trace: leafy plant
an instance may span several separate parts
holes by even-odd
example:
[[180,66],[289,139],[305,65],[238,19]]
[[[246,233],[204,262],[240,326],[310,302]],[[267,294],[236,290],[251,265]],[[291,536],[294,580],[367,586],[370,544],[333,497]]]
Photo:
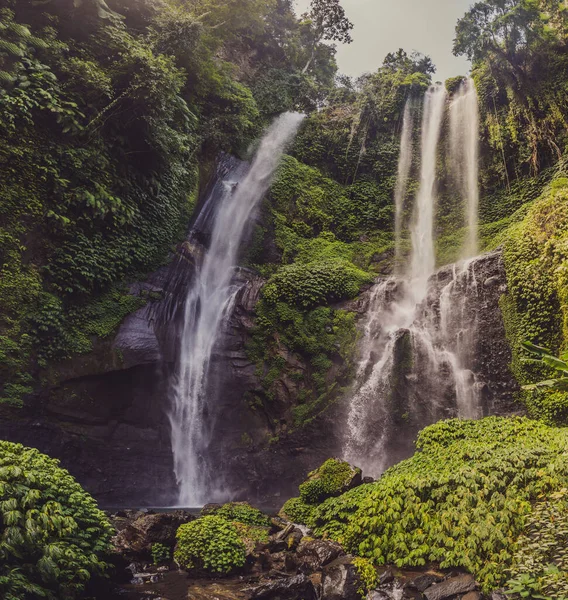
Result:
[[377,587],[379,579],[376,569],[371,562],[367,559],[359,557],[355,557],[352,561],[359,579],[360,583],[357,591],[362,598],[366,597],[367,593]]
[[352,467],[349,463],[336,459],[328,459],[317,469],[308,474],[308,479],[299,486],[300,498],[307,504],[317,504],[322,502],[329,497],[336,496],[347,490],[352,481],[357,477],[361,475],[361,469]]
[[294,497],[287,500],[279,511],[279,515],[295,523],[301,524],[305,524],[309,523],[312,512],[315,507],[312,505],[308,504],[298,497]]
[[94,575],[103,575],[108,567],[105,560],[110,553],[111,527],[103,512],[98,509],[95,500],[83,490],[68,472],[59,467],[59,462],[22,445],[1,441],[0,449],[0,596],[6,600],[19,600],[30,597],[39,597],[54,600],[78,598]]
[[516,542],[517,550],[514,555],[512,565],[508,572],[512,576],[507,584],[513,594],[517,593],[523,598],[523,591],[518,591],[518,586],[530,580],[532,590],[554,599],[568,597],[568,487],[549,494],[537,503],[527,520],[522,534]]
[[158,565],[169,562],[171,555],[171,549],[165,545],[160,543],[156,543],[152,545],[151,550],[152,559],[154,564]]
[[564,353],[558,358],[552,355],[551,351],[543,347],[535,345],[525,340],[521,345],[529,352],[538,357],[538,361],[558,372],[559,378],[546,380],[533,384],[524,385],[522,389],[530,391],[536,390],[544,387],[548,390],[568,392],[568,357],[568,353]]
[[244,566],[246,557],[244,544],[240,537],[236,527],[225,519],[214,515],[208,515],[180,526],[176,534],[177,544],[174,554],[174,558],[181,568],[188,570],[204,571],[210,573],[225,575],[235,571]]
[[509,588],[505,593],[509,595],[517,595],[521,598],[526,598],[530,600],[551,600],[550,597],[540,594],[541,587],[537,579],[527,574],[522,574],[518,578],[509,580],[507,584]]
[[271,522],[269,517],[261,512],[260,510],[253,507],[249,504],[245,502],[231,502],[225,504],[218,508],[213,509],[209,514],[213,514],[216,516],[226,519],[227,521],[243,523],[247,525],[262,526],[270,526]]

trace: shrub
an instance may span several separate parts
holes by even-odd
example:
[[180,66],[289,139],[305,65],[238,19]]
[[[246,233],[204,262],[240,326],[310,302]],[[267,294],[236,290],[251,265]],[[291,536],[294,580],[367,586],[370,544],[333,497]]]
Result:
[[533,578],[538,592],[552,598],[568,597],[568,489],[563,489],[552,494],[544,501],[536,504],[533,511],[527,520],[525,528],[517,543],[518,549],[514,555],[511,568],[508,572],[512,577],[508,584],[509,589],[514,590],[519,583],[523,583],[523,577],[529,576]]
[[241,522],[232,522],[240,538],[248,548],[249,544],[253,546],[257,543],[267,544],[269,541],[269,527],[265,526],[248,525]]
[[308,480],[303,483],[299,486],[300,497],[306,504],[316,504],[321,502],[327,498],[338,495],[347,490],[354,477],[362,475],[360,469],[351,467],[347,462],[335,459],[328,459],[317,469],[308,474]]
[[299,524],[308,524],[314,507],[313,505],[306,504],[301,498],[295,497],[286,501],[280,510],[279,515],[286,519]]
[[305,264],[296,263],[283,266],[269,281],[263,289],[263,297],[268,303],[273,305],[281,301],[297,305],[305,309],[319,305],[351,298],[358,294],[362,285],[372,281],[371,277],[366,273],[345,260],[337,260],[318,261]]
[[176,533],[177,545],[174,554],[174,558],[181,567],[188,570],[206,571],[210,573],[226,575],[244,566],[246,555],[245,545],[241,539],[235,526],[223,518],[213,515],[208,515],[200,518],[192,522],[181,525]]
[[532,511],[532,506],[541,496],[562,490],[568,483],[568,430],[549,427],[541,423],[523,418],[505,418],[491,417],[478,421],[449,420],[432,425],[421,432],[417,442],[418,452],[411,458],[389,469],[379,481],[353,489],[339,497],[329,499],[315,507],[310,519],[316,533],[331,537],[345,544],[348,551],[371,560],[377,565],[392,563],[399,567],[423,566],[430,562],[438,562],[441,568],[462,567],[473,573],[485,589],[493,589],[506,581],[505,571],[513,562],[513,546]]
[[169,548],[163,544],[159,543],[154,543],[151,548],[151,553],[153,562],[155,565],[159,565],[163,563],[167,563],[171,557],[171,552]]
[[103,559],[110,550],[111,526],[90,495],[86,493],[67,471],[59,467],[59,462],[44,455],[34,449],[3,441],[0,446],[0,597],[9,600],[37,597],[59,600],[75,598],[81,593],[93,575],[104,573],[107,566]]
[[270,518],[259,510],[253,507],[249,504],[245,502],[231,502],[225,504],[219,508],[215,508],[209,513],[232,522],[237,522],[249,525],[264,526],[270,526],[271,524]]
[[365,598],[367,593],[377,587],[379,578],[376,570],[372,563],[368,559],[357,557],[353,558],[353,564],[359,578],[359,582],[358,592],[361,598]]

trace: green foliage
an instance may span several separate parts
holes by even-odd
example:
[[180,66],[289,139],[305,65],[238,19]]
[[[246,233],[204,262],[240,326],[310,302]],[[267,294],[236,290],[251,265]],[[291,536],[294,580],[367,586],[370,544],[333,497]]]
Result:
[[[33,389],[25,379],[38,365],[91,349],[90,335],[107,335],[127,312],[140,306],[140,299],[127,299],[116,283],[157,266],[183,231],[189,212],[187,193],[196,183],[195,163],[192,159],[198,143],[195,120],[181,94],[185,78],[170,58],[153,52],[141,36],[131,36],[117,21],[94,26],[92,37],[80,33],[66,45],[59,41],[60,32],[44,25],[52,21],[44,12],[29,13],[23,1],[12,11],[3,10],[0,39],[11,40],[22,50],[15,59],[0,55],[0,63],[12,73],[12,84],[0,86],[0,130],[4,141],[0,154],[4,174],[0,188],[0,260],[4,274],[0,288],[0,334],[7,359],[2,361],[4,397],[10,399],[16,386],[24,393]],[[18,21],[19,11],[36,21],[28,27]],[[59,26],[64,29],[67,17],[63,16]]]
[[339,495],[346,490],[353,479],[357,474],[361,474],[360,469],[351,467],[347,462],[336,459],[328,459],[317,469],[308,474],[308,479],[299,486],[300,499],[307,504],[317,504],[330,497]]
[[261,526],[244,524],[243,522],[232,522],[240,538],[246,545],[266,544],[269,542],[269,532],[270,530],[268,526]]
[[35,450],[7,442],[0,442],[0,593],[5,600],[19,600],[30,597],[63,600],[79,597],[90,579],[95,575],[103,574],[107,567],[105,559],[110,550],[111,527],[104,514],[97,507],[95,502],[67,472],[59,467],[58,461],[51,459]]
[[[297,19],[287,0],[200,0],[190,3],[135,4],[112,3],[112,10],[103,2],[46,2],[39,10],[31,0],[0,0],[0,122],[2,177],[0,184],[0,324],[0,397],[16,405],[37,386],[37,378],[47,363],[90,350],[93,336],[106,336],[128,312],[142,303],[121,293],[125,283],[158,267],[183,235],[196,199],[198,164],[209,161],[220,150],[242,153],[271,113],[297,105],[313,109],[321,101],[335,74],[333,50],[306,35],[310,27]],[[300,72],[309,54],[315,54],[309,74]],[[287,96],[284,104],[274,106],[275,96]]]
[[295,523],[302,524],[306,524],[310,522],[310,519],[314,506],[305,502],[300,497],[294,497],[287,500],[282,507],[279,513],[282,517]]
[[245,502],[231,502],[225,504],[222,506],[213,510],[210,514],[220,517],[232,522],[237,522],[248,525],[261,526],[271,526],[270,518],[257,509]]
[[522,343],[523,348],[533,355],[539,357],[536,359],[525,359],[525,362],[538,362],[552,369],[557,372],[558,378],[542,381],[535,384],[531,384],[523,386],[525,390],[533,391],[540,388],[544,388],[553,391],[568,392],[568,364],[565,359],[568,358],[568,353],[565,353],[559,358],[552,356],[551,352],[545,348],[536,345],[526,341]]
[[418,452],[411,458],[392,467],[375,483],[357,487],[336,498],[330,498],[315,508],[309,522],[318,535],[326,535],[342,542],[348,550],[371,561],[376,565],[392,563],[399,567],[423,566],[430,562],[438,562],[441,568],[462,567],[473,573],[485,589],[493,589],[504,583],[507,569],[513,564],[515,542],[522,531],[535,503],[544,495],[560,491],[568,484],[568,432],[525,419],[489,417],[480,421],[443,421],[424,429],[420,434],[417,443]]
[[152,559],[154,564],[157,565],[163,564],[169,562],[171,558],[171,549],[163,544],[159,543],[152,544],[151,551]]
[[[568,338],[568,304],[567,287],[568,261],[567,247],[568,224],[567,216],[568,200],[568,179],[556,178],[541,197],[529,207],[524,218],[510,226],[505,237],[504,256],[509,291],[500,301],[507,333],[513,352],[512,370],[519,383],[526,385],[548,377],[553,372],[539,361],[522,361],[525,355],[522,343],[526,340],[550,349],[551,353],[558,353],[563,349]],[[531,416],[545,419],[548,423],[563,423],[567,417],[568,402],[566,393],[544,394],[538,390],[534,392],[523,391],[523,399]]]
[[568,62],[564,51],[567,35],[565,4],[559,0],[484,0],[473,5],[457,25],[454,53],[467,55],[474,61],[473,76],[476,81],[480,101],[483,126],[483,145],[484,178],[488,182],[509,187],[510,182],[522,176],[538,174],[542,168],[554,164],[561,156],[566,144],[566,74]]
[[512,576],[507,585],[512,594],[517,594],[521,597],[528,597],[523,593],[528,586],[545,598],[564,599],[568,598],[568,490],[564,488],[559,491],[549,494],[546,499],[537,503],[526,522],[524,531],[516,543],[517,550],[513,558],[512,565],[508,572]]
[[356,296],[363,284],[371,281],[367,274],[346,261],[336,260],[336,261],[286,265],[281,268],[269,281],[263,289],[263,297],[266,302],[272,305],[282,302],[296,304],[305,309],[319,305],[335,302]]
[[379,578],[376,570],[372,563],[367,559],[359,557],[355,557],[353,560],[353,564],[360,581],[360,583],[357,591],[362,598],[366,597],[367,593],[376,588],[379,582]]
[[245,545],[240,538],[236,527],[225,519],[214,515],[208,515],[180,526],[176,534],[177,544],[174,554],[174,558],[181,567],[187,570],[205,571],[210,573],[226,575],[244,566],[245,562]]

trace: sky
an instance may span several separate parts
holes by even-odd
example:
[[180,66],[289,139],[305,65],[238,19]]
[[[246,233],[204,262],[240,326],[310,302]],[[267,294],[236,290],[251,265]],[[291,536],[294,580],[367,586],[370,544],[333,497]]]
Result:
[[[341,3],[354,26],[352,33],[353,41],[350,45],[337,44],[337,62],[341,73],[355,77],[363,73],[375,71],[388,53],[401,48],[409,52],[416,50],[430,56],[437,68],[434,80],[442,81],[450,77],[467,74],[470,66],[465,57],[455,58],[452,53],[455,25],[473,3],[473,0],[342,0]],[[306,11],[310,0],[296,0],[296,9],[299,15]]]

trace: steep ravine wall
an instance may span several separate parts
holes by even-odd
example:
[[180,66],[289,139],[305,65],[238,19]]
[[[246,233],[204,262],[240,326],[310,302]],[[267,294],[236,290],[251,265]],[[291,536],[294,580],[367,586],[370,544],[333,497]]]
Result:
[[[0,438],[31,445],[59,459],[105,506],[166,505],[174,502],[174,486],[168,424],[165,412],[168,404],[168,381],[175,359],[177,322],[192,270],[192,253],[200,250],[182,245],[174,261],[154,274],[145,283],[134,286],[133,291],[150,297],[146,306],[126,318],[113,340],[99,340],[93,353],[77,357],[52,369],[50,382],[32,404],[24,409],[2,409],[0,416]],[[280,381],[285,393],[279,394],[280,406],[251,408],[247,400],[253,391],[262,389],[255,365],[247,357],[245,345],[254,322],[254,308],[264,281],[254,273],[241,268],[236,275],[243,283],[226,336],[215,353],[212,378],[217,392],[214,414],[214,437],[208,452],[211,468],[235,495],[271,505],[292,494],[306,472],[341,450],[341,434],[349,400],[348,394],[305,427],[294,431],[287,420],[286,393],[293,404],[294,388]],[[515,410],[513,393],[517,387],[509,372],[510,352],[505,336],[498,299],[505,290],[506,282],[501,253],[496,251],[479,259],[479,331],[476,370],[483,373],[485,414],[507,414]],[[400,424],[396,437],[405,443],[394,456],[398,459],[410,452],[416,431],[427,424],[412,418]],[[368,303],[368,291],[355,300],[341,306],[358,313],[361,321]],[[433,277],[448,278],[448,269],[440,269]],[[299,361],[296,357],[286,355],[286,361]]]

